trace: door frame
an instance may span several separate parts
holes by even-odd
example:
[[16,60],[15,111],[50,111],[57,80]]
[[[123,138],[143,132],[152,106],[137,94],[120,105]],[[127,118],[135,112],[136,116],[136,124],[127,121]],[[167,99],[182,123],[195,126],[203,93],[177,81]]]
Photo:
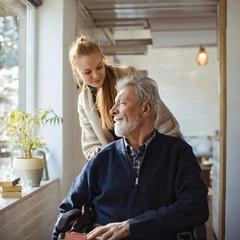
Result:
[[220,172],[219,187],[220,185],[219,192],[219,212],[218,227],[219,225],[218,234],[218,240],[225,240],[225,214],[226,192],[226,119],[227,121],[226,115],[227,111],[226,96],[227,88],[226,81],[226,29],[227,25],[226,18],[226,0],[219,0],[219,24],[218,28],[219,34],[219,40],[218,38],[219,43],[220,71]]

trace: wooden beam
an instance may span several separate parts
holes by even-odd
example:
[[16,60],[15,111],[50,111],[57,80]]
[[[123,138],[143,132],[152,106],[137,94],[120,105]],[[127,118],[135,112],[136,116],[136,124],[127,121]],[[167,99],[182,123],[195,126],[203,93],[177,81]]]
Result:
[[143,55],[147,54],[148,48],[147,50],[147,45],[115,45],[111,46],[102,46],[103,50],[103,53],[106,55]]

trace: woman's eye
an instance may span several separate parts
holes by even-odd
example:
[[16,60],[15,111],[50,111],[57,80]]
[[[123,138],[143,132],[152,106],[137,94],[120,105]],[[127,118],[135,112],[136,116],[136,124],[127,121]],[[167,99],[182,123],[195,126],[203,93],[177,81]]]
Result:
[[96,68],[99,69],[100,69],[104,66],[102,65],[98,67]]
[[86,75],[88,75],[92,72],[85,72]]

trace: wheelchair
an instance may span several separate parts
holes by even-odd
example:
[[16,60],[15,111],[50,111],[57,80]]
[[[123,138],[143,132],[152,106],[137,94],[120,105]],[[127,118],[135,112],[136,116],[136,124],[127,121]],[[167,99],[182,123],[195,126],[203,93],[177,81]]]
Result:
[[[89,212],[85,212],[87,211],[75,208],[61,215],[58,220],[55,226],[56,230],[59,234],[58,240],[85,240],[87,239],[85,235],[87,233],[97,226],[93,226],[90,218],[93,217],[89,215]],[[206,223],[194,226],[191,232],[185,232],[179,233],[177,239],[175,240],[207,240],[207,236]],[[85,224],[81,226],[77,226],[75,225],[79,223],[77,221],[79,218],[84,216],[84,213],[87,219],[84,220]],[[102,238],[96,238],[97,239],[95,240],[100,239]]]

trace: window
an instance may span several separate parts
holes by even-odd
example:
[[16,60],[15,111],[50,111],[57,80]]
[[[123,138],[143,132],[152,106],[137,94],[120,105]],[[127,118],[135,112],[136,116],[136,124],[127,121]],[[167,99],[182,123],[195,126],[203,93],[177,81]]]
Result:
[[2,129],[4,124],[4,119],[13,109],[18,108],[25,110],[29,110],[30,106],[34,104],[34,99],[32,98],[34,91],[33,87],[34,85],[34,68],[35,64],[34,55],[34,17],[35,7],[25,0],[9,0],[0,2],[0,139],[5,139],[4,133]]

